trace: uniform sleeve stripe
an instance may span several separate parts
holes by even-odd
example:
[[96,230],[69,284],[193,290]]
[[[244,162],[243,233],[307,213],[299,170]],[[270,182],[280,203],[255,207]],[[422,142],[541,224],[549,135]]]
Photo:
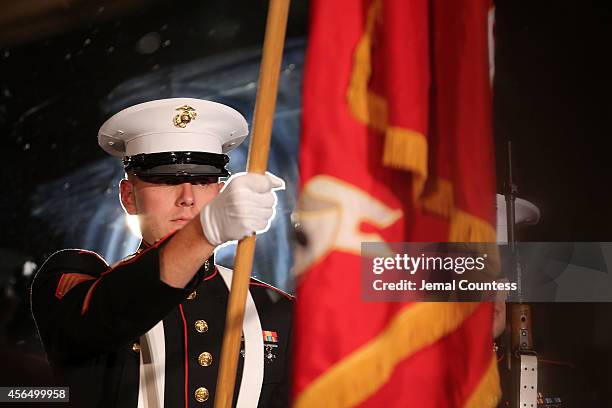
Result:
[[84,299],[81,311],[81,315],[84,315],[89,309],[94,289],[98,284],[102,278],[112,272],[117,268],[134,262],[147,252],[159,246],[167,240],[174,235],[174,232],[167,235],[161,239],[154,245],[147,248],[141,252],[130,258],[124,261],[122,261],[114,265],[101,274],[100,276],[89,289]]
[[88,291],[85,297],[82,308],[81,313],[81,315],[83,315],[88,311],[91,299],[92,294],[94,289],[97,285],[100,282],[101,278],[98,278],[91,286]]

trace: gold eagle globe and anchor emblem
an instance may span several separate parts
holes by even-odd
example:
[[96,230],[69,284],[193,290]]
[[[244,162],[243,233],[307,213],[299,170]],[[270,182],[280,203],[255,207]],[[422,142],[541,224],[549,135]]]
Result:
[[180,112],[174,117],[173,122],[176,127],[185,128],[191,121],[196,119],[197,114],[194,108],[187,105],[184,105],[175,109]]

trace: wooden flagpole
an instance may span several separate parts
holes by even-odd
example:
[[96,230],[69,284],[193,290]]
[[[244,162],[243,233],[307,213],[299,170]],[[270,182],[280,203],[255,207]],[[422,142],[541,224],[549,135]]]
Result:
[[[267,168],[269,150],[278,85],[289,7],[289,0],[270,0],[269,4],[254,115],[252,136],[250,144],[246,171],[264,174]],[[242,239],[238,244],[235,259],[235,265],[228,303],[225,327],[215,399],[214,408],[228,408],[232,406],[244,314],[251,273],[255,247],[255,235]]]

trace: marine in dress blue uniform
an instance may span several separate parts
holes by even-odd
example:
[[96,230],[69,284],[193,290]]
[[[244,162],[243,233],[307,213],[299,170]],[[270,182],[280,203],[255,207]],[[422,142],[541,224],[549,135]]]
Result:
[[[183,262],[163,253],[172,253],[173,240],[184,239],[180,228],[174,228],[169,234],[149,243],[144,240],[136,253],[114,265],[109,265],[96,253],[84,250],[68,249],[53,254],[41,267],[32,285],[32,311],[50,363],[59,381],[70,386],[71,405],[87,407],[204,407],[213,405],[232,270],[215,265],[213,255],[200,261],[187,283],[177,287],[163,278],[167,262]],[[148,102],[125,109],[108,120],[100,129],[99,144],[109,153],[123,158],[127,174],[145,181],[147,187],[191,185],[208,185],[227,175],[225,154],[244,140],[248,132],[246,122],[238,112],[224,105],[196,99],[175,98]],[[292,295],[252,278],[249,290],[234,400],[239,407],[288,407]],[[223,225],[224,207],[238,206],[249,197],[238,191],[232,196],[229,182],[226,194],[221,192],[213,201],[224,195],[226,200],[201,212],[199,221],[211,248],[241,232],[227,234]],[[255,196],[265,207],[250,208],[248,213],[266,213],[270,195],[260,191]]]

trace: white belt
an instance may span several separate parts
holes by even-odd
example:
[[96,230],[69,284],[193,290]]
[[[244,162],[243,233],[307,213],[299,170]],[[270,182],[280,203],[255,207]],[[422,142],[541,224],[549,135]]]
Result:
[[[264,374],[264,349],[262,329],[258,313],[253,298],[248,291],[243,326],[244,344],[245,350],[243,371],[237,404],[237,408],[254,408],[258,405]],[[140,373],[138,403],[138,408],[164,408],[165,367],[165,342],[163,321],[160,322],[140,338]],[[216,266],[228,289],[231,287],[232,270],[221,266]]]

